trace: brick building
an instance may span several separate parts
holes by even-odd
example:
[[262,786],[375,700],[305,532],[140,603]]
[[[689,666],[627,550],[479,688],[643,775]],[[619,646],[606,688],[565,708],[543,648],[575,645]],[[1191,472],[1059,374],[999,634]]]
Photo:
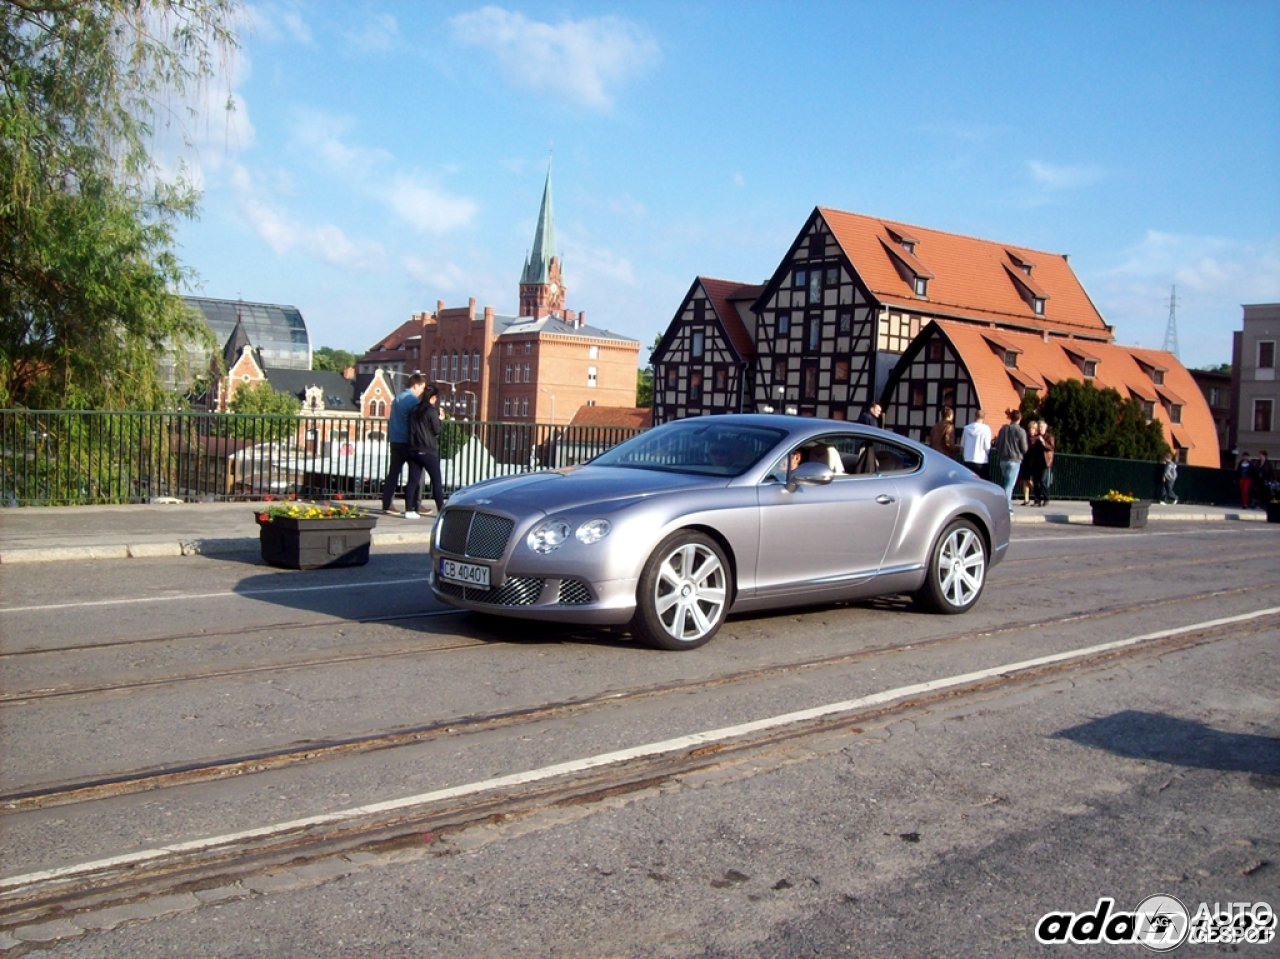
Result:
[[634,407],[640,342],[587,324],[585,314],[565,309],[566,293],[560,260],[556,252],[551,183],[548,172],[532,249],[521,272],[519,290],[520,316],[497,314],[490,305],[479,310],[473,297],[466,307],[449,308],[439,300],[434,311],[414,315],[360,358],[356,368],[361,381],[380,369],[397,374],[420,370],[441,388],[443,409],[460,418],[563,425],[580,406]]

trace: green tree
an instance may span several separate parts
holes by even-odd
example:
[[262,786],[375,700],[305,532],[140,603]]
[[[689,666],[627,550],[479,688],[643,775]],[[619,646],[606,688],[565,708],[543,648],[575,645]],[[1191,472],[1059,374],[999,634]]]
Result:
[[312,361],[313,370],[324,371],[342,372],[346,369],[354,366],[358,358],[355,354],[344,350],[327,347],[320,347],[313,352]]
[[218,56],[235,48],[235,0],[0,0],[0,406],[91,408],[152,408],[172,402],[155,362],[168,352],[181,362],[176,343],[215,347],[202,319],[185,309],[177,292],[191,277],[175,255],[174,229],[178,220],[195,215],[197,195],[181,174],[165,179],[150,152],[159,125],[181,125],[184,101],[214,75]]
[[653,372],[651,367],[638,370],[637,380],[636,403],[637,408],[650,408],[653,403]]
[[237,389],[229,405],[230,412],[241,414],[274,415],[295,415],[301,410],[301,403],[295,396],[275,390],[269,383],[264,381]]
[[229,405],[231,416],[220,418],[231,435],[249,439],[256,443],[282,441],[293,435],[298,428],[297,416],[302,404],[295,396],[275,390],[267,381],[246,386],[242,386],[237,389]]
[[1049,423],[1061,452],[1132,459],[1158,460],[1169,450],[1158,421],[1148,422],[1138,401],[1124,398],[1113,388],[1098,389],[1091,384],[1067,378],[1050,386],[1039,408],[1039,417]]

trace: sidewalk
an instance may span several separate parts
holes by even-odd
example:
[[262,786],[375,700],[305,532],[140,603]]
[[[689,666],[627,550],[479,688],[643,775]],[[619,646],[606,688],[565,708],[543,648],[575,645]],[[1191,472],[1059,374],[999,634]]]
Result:
[[[255,510],[267,504],[241,503],[183,503],[56,507],[0,508],[0,565],[67,560],[166,557],[257,551],[261,548]],[[417,520],[382,514],[378,500],[350,501],[374,512],[379,521],[372,535],[372,545],[419,544],[428,546],[435,514],[433,505]]]
[[[93,559],[120,559],[138,557],[170,557],[258,551],[259,537],[254,503],[160,503],[136,505],[0,508],[0,564]],[[372,545],[429,544],[435,512],[424,512],[420,520],[407,520],[397,515],[381,515],[377,500],[355,504],[377,511],[379,522],[372,535]],[[1265,521],[1264,511],[1211,506],[1151,504],[1148,521]],[[1016,525],[1053,523],[1064,524],[1091,524],[1090,505],[1085,501],[1060,501],[1043,508],[1015,506],[1013,521]]]

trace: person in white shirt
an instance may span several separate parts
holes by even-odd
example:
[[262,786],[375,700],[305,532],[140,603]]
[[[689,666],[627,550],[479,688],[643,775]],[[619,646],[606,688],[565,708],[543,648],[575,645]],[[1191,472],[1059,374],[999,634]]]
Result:
[[962,455],[965,465],[983,479],[989,479],[988,467],[992,438],[991,428],[986,425],[984,411],[980,409],[975,412],[973,421],[966,425],[962,432]]

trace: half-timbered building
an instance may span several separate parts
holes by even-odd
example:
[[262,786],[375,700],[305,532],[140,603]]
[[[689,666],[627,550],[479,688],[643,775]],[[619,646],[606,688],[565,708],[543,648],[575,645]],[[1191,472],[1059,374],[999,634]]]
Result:
[[650,360],[654,368],[653,416],[655,424],[690,416],[749,411],[752,407],[755,351],[753,339],[754,315],[750,310],[762,287],[699,276],[694,282]]

